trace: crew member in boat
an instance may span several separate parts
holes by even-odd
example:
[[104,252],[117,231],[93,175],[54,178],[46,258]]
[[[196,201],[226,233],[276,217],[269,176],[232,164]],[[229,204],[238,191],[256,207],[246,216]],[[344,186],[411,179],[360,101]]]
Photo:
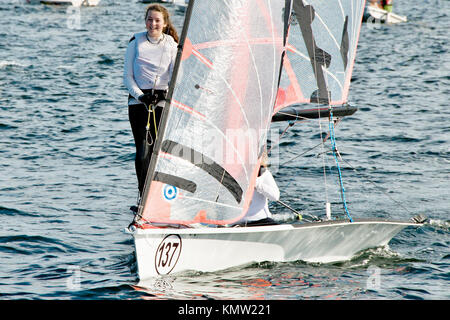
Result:
[[136,33],[130,40],[126,52],[124,62],[124,83],[129,92],[128,105],[128,114],[136,148],[135,165],[139,192],[140,196],[143,190],[149,163],[157,135],[157,131],[174,66],[177,53],[178,34],[171,21],[168,10],[159,4],[151,4],[146,8],[145,19],[146,31]]
[[245,216],[236,224],[240,225],[249,226],[277,224],[272,218],[272,215],[268,206],[268,200],[273,201],[278,201],[280,197],[280,191],[274,178],[268,168],[268,157],[266,151],[262,157],[261,165],[258,176],[255,182],[255,188],[249,208]]

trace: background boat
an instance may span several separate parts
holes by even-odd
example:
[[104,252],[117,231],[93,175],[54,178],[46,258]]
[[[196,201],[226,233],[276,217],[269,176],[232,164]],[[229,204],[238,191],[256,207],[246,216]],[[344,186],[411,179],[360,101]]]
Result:
[[381,23],[394,24],[398,23],[407,22],[407,17],[405,16],[398,15],[392,12],[389,12],[383,9],[371,5],[367,5],[363,16],[363,21],[366,22],[376,23],[377,22]]
[[102,0],[26,0],[28,3],[35,4],[57,5],[68,5],[76,7],[83,6],[97,6],[100,2]]
[[176,5],[185,6],[189,3],[189,0],[140,0],[140,2],[148,4],[153,3],[168,4],[172,4]]

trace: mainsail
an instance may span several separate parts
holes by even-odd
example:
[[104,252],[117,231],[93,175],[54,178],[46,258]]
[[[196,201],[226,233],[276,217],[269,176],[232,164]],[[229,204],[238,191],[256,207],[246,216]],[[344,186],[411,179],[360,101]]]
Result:
[[[365,0],[332,0],[328,1],[318,0],[293,0],[292,16],[286,52],[276,106],[273,114],[285,109],[273,119],[277,121],[286,119],[289,117],[280,117],[286,109],[294,120],[296,112],[300,114],[303,109],[310,111],[325,109],[318,105],[333,106],[347,103],[350,83],[365,3]],[[346,114],[352,113],[354,110],[341,110]],[[308,119],[312,114],[305,113]]]
[[169,91],[169,98],[164,110],[138,214],[144,222],[168,224],[184,224],[203,223],[221,225],[237,221],[245,214],[252,197],[254,185],[260,163],[260,157],[264,149],[277,95],[288,22],[291,1],[251,0],[225,0],[221,1],[191,0],[187,8],[179,55]]

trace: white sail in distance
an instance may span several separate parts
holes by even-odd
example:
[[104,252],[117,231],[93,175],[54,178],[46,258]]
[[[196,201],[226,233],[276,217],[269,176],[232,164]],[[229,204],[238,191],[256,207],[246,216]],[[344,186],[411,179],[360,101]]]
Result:
[[300,108],[312,108],[307,104],[338,105],[345,104],[348,99],[350,84],[365,4],[365,0],[331,0],[327,1],[317,0],[293,0],[293,7],[286,54],[284,61],[277,104],[274,113],[287,106],[296,105]]

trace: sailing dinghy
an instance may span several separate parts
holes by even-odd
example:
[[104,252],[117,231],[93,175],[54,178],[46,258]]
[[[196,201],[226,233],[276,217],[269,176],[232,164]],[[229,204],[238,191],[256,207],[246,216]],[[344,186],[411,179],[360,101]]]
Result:
[[252,198],[255,182],[272,120],[281,121],[301,119],[309,114],[331,118],[334,112],[343,116],[354,113],[355,109],[346,105],[347,97],[364,7],[364,0],[311,1],[229,0],[225,1],[191,0],[188,5],[176,63],[143,193],[138,205],[138,211],[128,229],[134,239],[140,281],[153,277],[189,270],[209,272],[253,262],[270,261],[282,262],[299,260],[315,262],[328,262],[348,260],[361,250],[386,245],[402,228],[419,224],[412,221],[396,221],[359,219],[327,220],[258,226],[241,226],[236,224],[245,214]]
[[139,2],[146,3],[157,3],[168,4],[172,4],[181,6],[185,6],[188,4],[189,0],[142,0]]
[[27,0],[28,3],[36,4],[57,5],[64,5],[77,7],[84,6],[96,6],[99,4],[100,0]]
[[389,12],[383,9],[373,5],[367,5],[363,17],[363,21],[366,22],[376,23],[376,22],[380,23],[393,24],[404,22],[407,22],[407,18],[406,16],[398,15],[392,12]]

